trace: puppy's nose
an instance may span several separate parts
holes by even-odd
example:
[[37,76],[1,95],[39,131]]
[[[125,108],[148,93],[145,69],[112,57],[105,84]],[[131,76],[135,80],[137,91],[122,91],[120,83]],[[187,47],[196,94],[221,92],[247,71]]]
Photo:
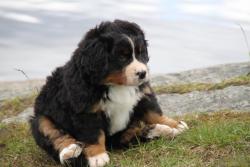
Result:
[[139,79],[144,79],[146,76],[146,71],[139,71],[141,72],[137,72],[136,75],[137,75]]

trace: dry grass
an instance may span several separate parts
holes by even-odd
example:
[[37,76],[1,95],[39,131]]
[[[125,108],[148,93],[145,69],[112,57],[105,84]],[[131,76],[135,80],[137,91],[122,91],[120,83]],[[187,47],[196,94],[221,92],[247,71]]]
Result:
[[1,103],[0,108],[0,122],[5,118],[7,118],[11,116],[14,116],[21,112],[28,107],[32,107],[34,103],[34,101],[37,95],[37,93],[32,93],[31,95],[24,97],[14,97],[16,98],[6,100]]
[[155,87],[154,88],[155,92],[158,94],[171,93],[175,93],[182,94],[194,91],[205,91],[216,90],[225,88],[229,86],[237,86],[250,84],[250,75],[245,75],[247,76],[241,76],[227,80],[225,80],[219,83],[192,83],[186,84],[168,85],[163,85]]

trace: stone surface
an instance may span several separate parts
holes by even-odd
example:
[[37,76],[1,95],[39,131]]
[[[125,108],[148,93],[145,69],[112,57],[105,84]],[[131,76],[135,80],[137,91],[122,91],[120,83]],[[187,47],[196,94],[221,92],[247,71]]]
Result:
[[7,118],[3,120],[2,119],[2,123],[8,124],[9,123],[23,123],[28,121],[31,116],[33,116],[34,112],[32,111],[34,111],[32,107],[30,107],[26,109],[22,112],[16,116],[10,117],[11,118]]
[[207,91],[196,91],[184,94],[163,94],[158,96],[159,102],[165,114],[170,115],[179,115],[184,113],[197,112],[209,112],[222,110],[226,109],[243,111],[250,111],[250,85],[246,86],[232,86],[221,90]]
[[[205,83],[216,83],[226,79],[228,79],[242,75],[247,75],[250,71],[250,62],[246,62],[244,63],[236,63],[232,64],[220,65],[212,67],[200,69],[196,69],[182,72],[178,73],[168,74],[152,75],[151,79],[151,83],[153,86],[165,84],[182,84],[194,82]],[[12,98],[16,96],[24,96],[36,91],[40,89],[41,87],[45,82],[45,80],[27,80],[29,81],[5,82],[0,82],[0,102],[6,99]]]
[[195,83],[193,82],[200,83],[217,83],[222,81],[223,80],[233,78],[241,75],[245,75],[249,73],[250,73],[250,62],[246,62],[244,63],[239,63],[220,65],[216,66],[207,68],[190,70],[178,73],[168,74],[153,75],[151,78],[152,82],[152,85],[155,86],[165,84],[176,84]]
[[[221,90],[205,91],[196,91],[188,93],[182,94],[166,94],[158,95],[157,97],[161,106],[163,110],[166,115],[177,115],[185,113],[196,112],[209,112],[227,109],[234,110],[239,110],[250,111],[250,85],[244,85],[242,86],[235,86],[227,87]],[[248,74],[250,71],[250,61],[245,63],[239,63],[223,65],[201,69],[192,70],[174,74],[168,74],[156,75],[152,77],[152,85],[173,84],[182,84],[194,82],[205,83],[216,83],[226,79],[234,78],[235,77]],[[18,96],[24,96],[39,90],[44,83],[44,80],[29,80],[31,81],[13,82],[0,82],[0,108],[1,106],[1,101]],[[33,114],[33,108],[28,108],[16,116],[2,120],[3,123],[18,122],[26,122]]]
[[6,99],[12,98],[18,96],[25,96],[30,94],[33,92],[37,92],[41,87],[43,85],[45,81],[43,80],[29,80],[27,81],[18,81],[0,82],[0,102]]

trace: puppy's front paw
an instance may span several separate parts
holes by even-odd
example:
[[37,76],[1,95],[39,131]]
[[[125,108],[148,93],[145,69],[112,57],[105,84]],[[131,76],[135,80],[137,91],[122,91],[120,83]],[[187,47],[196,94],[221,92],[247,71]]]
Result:
[[105,151],[104,153],[99,154],[95,156],[91,157],[88,158],[89,166],[90,167],[102,167],[106,165],[108,163],[109,163],[110,160],[108,155]]
[[177,127],[178,129],[182,129],[183,131],[189,129],[188,125],[183,121],[180,121]]
[[148,127],[144,130],[143,135],[145,138],[150,139],[156,138],[161,136],[166,137],[168,137],[172,135],[173,129],[166,125],[160,124],[154,124],[156,125],[152,125]]
[[81,154],[82,150],[81,146],[80,146],[76,144],[70,144],[69,146],[64,148],[60,153],[59,155],[60,161],[63,165],[65,161],[71,158],[75,158],[79,156]]
[[161,136],[164,137],[170,137],[172,138],[188,129],[189,129],[186,123],[182,121],[180,121],[176,128],[172,128],[166,125],[161,124],[157,124],[146,127],[143,131],[143,137],[145,137],[147,139],[151,139],[156,138]]
[[179,135],[180,134],[186,130],[189,129],[189,128],[185,122],[184,121],[180,121],[176,128],[173,128],[173,136]]

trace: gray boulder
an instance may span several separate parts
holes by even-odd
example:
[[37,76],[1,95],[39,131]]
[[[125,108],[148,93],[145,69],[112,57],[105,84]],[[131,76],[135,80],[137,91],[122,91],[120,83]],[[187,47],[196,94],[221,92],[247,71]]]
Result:
[[197,83],[217,83],[227,79],[233,78],[242,75],[247,75],[250,71],[250,62],[245,62],[243,63],[237,63],[231,64],[219,65],[211,67],[199,69],[190,70],[178,73],[166,74],[153,75],[151,78],[153,86],[157,86],[165,84],[176,84]]
[[2,123],[8,124],[11,123],[24,123],[29,121],[27,120],[29,120],[32,115],[33,117],[34,112],[33,107],[30,107],[26,109],[22,112],[16,116],[10,117],[11,118],[7,118],[3,120],[2,119]]
[[221,90],[207,91],[196,91],[184,94],[163,94],[158,96],[159,102],[165,114],[170,115],[179,115],[184,113],[199,112],[210,112],[222,110],[248,111],[250,111],[250,86],[232,86]]

